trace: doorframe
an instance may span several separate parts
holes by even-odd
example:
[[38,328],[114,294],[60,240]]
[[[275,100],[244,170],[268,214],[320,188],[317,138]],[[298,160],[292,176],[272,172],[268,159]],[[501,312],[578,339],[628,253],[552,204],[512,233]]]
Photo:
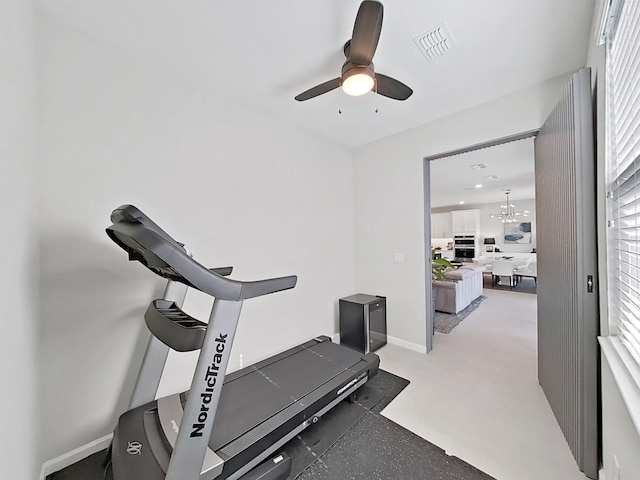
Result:
[[431,180],[430,163],[432,161],[454,156],[521,140],[534,137],[538,134],[539,129],[533,129],[483,142],[460,148],[428,156],[423,158],[424,225],[424,243],[426,264],[425,275],[425,294],[426,328],[426,353],[428,354],[433,348],[433,330],[434,320],[432,314],[432,288],[431,265],[432,261],[430,243],[431,245],[431,212],[430,189]]

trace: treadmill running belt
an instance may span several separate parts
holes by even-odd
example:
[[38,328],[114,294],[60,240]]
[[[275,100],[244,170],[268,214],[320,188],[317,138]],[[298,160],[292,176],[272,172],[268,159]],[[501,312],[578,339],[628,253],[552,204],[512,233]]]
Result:
[[329,341],[325,341],[300,351],[238,378],[225,382],[215,419],[213,432],[209,444],[210,448],[215,451],[289,406],[351,367],[361,360],[362,354],[340,346]]

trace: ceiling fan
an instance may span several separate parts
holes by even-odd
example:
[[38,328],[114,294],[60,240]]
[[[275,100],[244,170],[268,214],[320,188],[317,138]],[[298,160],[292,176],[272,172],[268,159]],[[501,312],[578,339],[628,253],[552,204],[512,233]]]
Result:
[[355,96],[362,95],[372,90],[377,93],[386,97],[397,100],[405,100],[412,95],[413,90],[401,82],[388,76],[375,72],[372,60],[377,47],[382,27],[383,11],[383,5],[377,1],[364,0],[360,6],[354,24],[352,38],[345,43],[343,50],[346,60],[342,67],[341,76],[318,85],[295,96],[296,101],[305,101],[340,87],[349,95]]

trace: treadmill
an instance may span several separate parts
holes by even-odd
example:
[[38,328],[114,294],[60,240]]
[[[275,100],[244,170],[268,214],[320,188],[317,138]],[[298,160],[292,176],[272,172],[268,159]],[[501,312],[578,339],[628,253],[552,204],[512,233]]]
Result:
[[[353,399],[358,389],[377,373],[380,359],[374,353],[363,354],[332,342],[329,337],[321,336],[253,365],[225,375],[243,300],[293,288],[298,278],[294,276],[247,282],[225,278],[232,273],[232,267],[209,269],[196,262],[184,245],[176,241],[136,207],[124,204],[112,212],[112,225],[106,229],[108,236],[128,253],[129,260],[140,262],[154,273],[169,280],[163,298],[151,302],[145,314],[145,320],[151,335],[127,412],[121,415],[115,430],[108,460],[112,464],[114,480],[211,480],[216,479],[269,480],[284,479],[289,475],[292,459],[277,450],[345,398]],[[154,400],[169,348],[179,351],[200,351],[190,391]],[[188,288],[195,288],[215,298],[208,323],[192,317],[181,309]]]

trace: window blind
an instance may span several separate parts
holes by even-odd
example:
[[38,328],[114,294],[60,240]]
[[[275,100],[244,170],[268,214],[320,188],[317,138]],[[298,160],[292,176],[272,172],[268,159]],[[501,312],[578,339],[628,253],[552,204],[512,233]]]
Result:
[[608,146],[607,150],[609,213],[608,243],[609,309],[612,321],[623,343],[640,365],[640,0],[623,0],[617,16],[616,23],[609,36],[607,44],[607,114]]

